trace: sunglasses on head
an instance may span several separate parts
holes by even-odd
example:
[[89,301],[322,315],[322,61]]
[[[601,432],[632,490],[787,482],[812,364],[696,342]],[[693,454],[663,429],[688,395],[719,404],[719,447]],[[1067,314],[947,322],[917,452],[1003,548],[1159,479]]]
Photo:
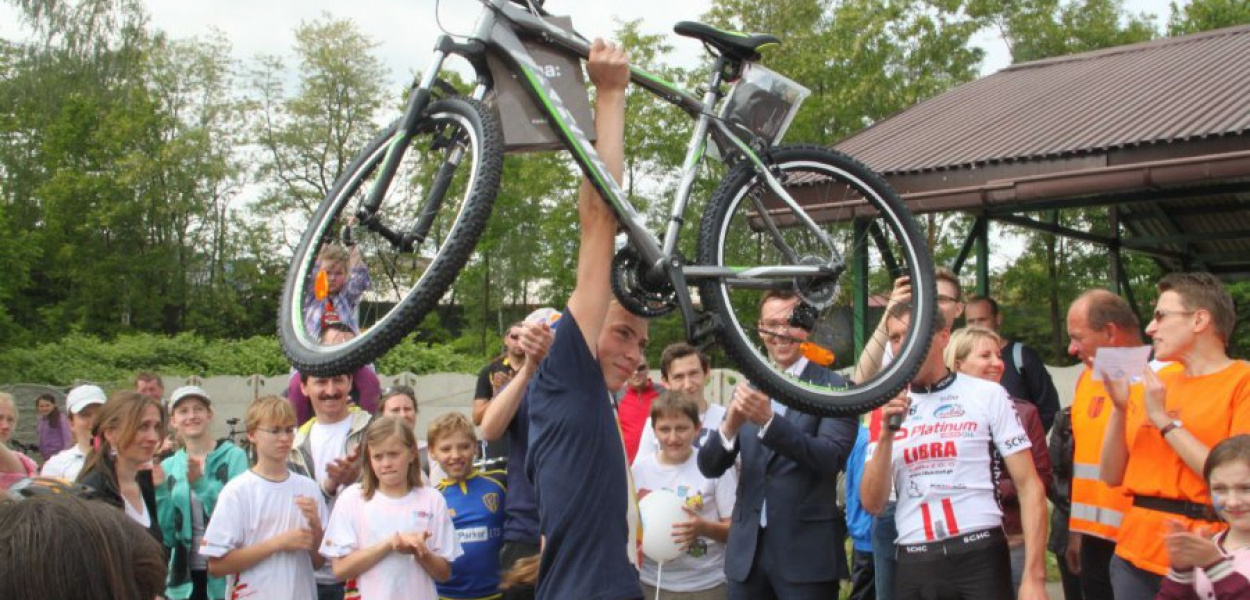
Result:
[[411,398],[415,398],[415,391],[411,386],[403,385],[397,385],[388,387],[382,391],[379,397],[384,399],[396,395],[405,395]]

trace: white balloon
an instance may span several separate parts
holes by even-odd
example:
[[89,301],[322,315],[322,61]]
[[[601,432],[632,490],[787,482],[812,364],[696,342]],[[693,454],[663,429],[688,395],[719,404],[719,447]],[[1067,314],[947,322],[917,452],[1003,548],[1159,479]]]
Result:
[[645,556],[658,563],[662,563],[678,557],[682,552],[682,548],[677,544],[672,535],[673,525],[677,523],[687,521],[689,517],[683,510],[684,502],[672,491],[660,489],[651,491],[639,503],[639,512],[643,530],[642,549]]

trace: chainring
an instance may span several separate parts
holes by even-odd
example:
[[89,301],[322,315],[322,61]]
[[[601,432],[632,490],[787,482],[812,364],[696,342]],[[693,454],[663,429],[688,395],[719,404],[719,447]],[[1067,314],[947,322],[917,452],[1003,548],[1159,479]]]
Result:
[[666,281],[659,287],[648,284],[646,274],[647,268],[632,245],[626,245],[614,255],[612,264],[611,283],[614,294],[623,307],[634,314],[649,319],[667,315],[677,308],[676,294],[670,283]]

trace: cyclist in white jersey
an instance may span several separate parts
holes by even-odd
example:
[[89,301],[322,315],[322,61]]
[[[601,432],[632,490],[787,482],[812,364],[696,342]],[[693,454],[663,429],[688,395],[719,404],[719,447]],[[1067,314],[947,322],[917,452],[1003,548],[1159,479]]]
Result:
[[[942,355],[950,335],[943,316],[935,316],[935,333],[928,357],[913,381],[910,392],[890,400],[883,412],[904,417],[895,436],[883,435],[876,452],[865,469],[860,492],[864,508],[875,513],[886,505],[892,486],[897,494],[896,522],[898,566],[894,598],[902,600],[936,597],[969,600],[1001,600],[1013,597],[1008,547],[1001,525],[1003,516],[995,495],[996,482],[991,467],[991,447],[998,449],[1019,491],[1026,550],[1024,577],[1017,597],[1022,600],[1045,599],[1043,554],[1045,550],[1046,512],[1044,489],[1031,460],[1029,439],[1020,424],[1005,389],[995,383],[952,373],[946,368]],[[890,310],[889,341],[897,349],[904,342],[911,307],[900,305]]]

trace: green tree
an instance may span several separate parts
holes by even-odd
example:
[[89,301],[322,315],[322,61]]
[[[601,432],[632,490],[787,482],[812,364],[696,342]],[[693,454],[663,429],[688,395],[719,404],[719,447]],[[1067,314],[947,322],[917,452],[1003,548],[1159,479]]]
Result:
[[389,98],[383,86],[387,71],[373,52],[377,45],[351,21],[323,14],[320,18],[297,27],[295,52],[299,66],[299,83],[294,95],[287,96],[283,81],[286,75],[284,60],[275,56],[261,56],[252,75],[257,110],[253,117],[257,143],[263,150],[263,159],[257,176],[266,189],[256,207],[261,214],[268,216],[295,216],[301,224],[309,218],[357,152],[364,148],[380,127],[376,120]]
[[1250,23],[1250,4],[1243,0],[1193,0],[1180,6],[1175,2],[1171,2],[1171,17],[1168,23],[1168,35],[1175,36]]
[[981,23],[960,13],[958,4],[904,0],[847,0],[830,4],[816,0],[787,0],[779,2],[759,2],[755,0],[719,0],[705,17],[714,23],[736,29],[767,32],[781,37],[782,45],[765,51],[762,63],[813,90],[786,137],[791,140],[829,145],[863,128],[945,90],[975,78],[983,52],[969,44]]
[[966,12],[997,30],[1010,50],[1013,64],[1150,40],[1158,36],[1153,22],[1155,15],[1131,14],[1124,9],[1123,0],[1015,0],[1008,2],[993,0],[970,0]]

